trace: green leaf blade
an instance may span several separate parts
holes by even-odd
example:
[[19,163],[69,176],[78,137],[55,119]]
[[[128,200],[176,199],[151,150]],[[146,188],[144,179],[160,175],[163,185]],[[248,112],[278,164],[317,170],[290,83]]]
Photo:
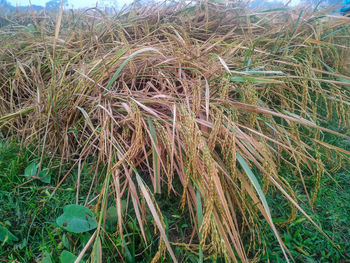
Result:
[[94,229],[97,228],[96,218],[95,217],[93,213],[86,207],[79,205],[71,204],[73,205],[68,205],[64,207],[64,213],[59,217],[58,217],[56,221],[59,226],[66,230],[70,232],[77,233],[81,233],[89,231]]

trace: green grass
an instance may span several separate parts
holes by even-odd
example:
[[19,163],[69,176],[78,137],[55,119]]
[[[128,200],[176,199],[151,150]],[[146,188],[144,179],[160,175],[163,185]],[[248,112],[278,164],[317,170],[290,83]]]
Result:
[[[58,181],[59,166],[49,169],[53,179],[49,185],[38,180],[30,181],[25,177],[21,176],[27,166],[38,158],[32,152],[30,148],[20,150],[19,144],[2,140],[0,144],[0,200],[1,204],[0,217],[0,225],[5,227],[19,239],[11,245],[6,243],[1,246],[0,255],[0,260],[12,262],[33,262],[48,252],[52,257],[52,262],[61,262],[58,257],[66,249],[77,256],[93,233],[73,234],[63,230],[56,224],[56,218],[61,215],[65,205],[75,203],[76,195],[75,185],[77,177],[77,169],[73,170],[72,175],[63,183],[54,196],[50,199],[50,195]],[[314,213],[307,204],[302,206],[312,218],[335,243],[336,248],[318,232],[305,217],[299,214],[295,221],[285,227],[278,227],[285,244],[297,262],[345,262],[350,259],[350,196],[350,173],[344,170],[334,174],[334,179],[341,185],[342,190],[328,177],[323,177],[317,199],[314,204]],[[103,245],[105,262],[117,262],[118,258],[113,256],[116,252],[113,243],[117,244],[118,250],[125,255],[126,262],[150,262],[157,251],[159,239],[154,237],[154,228],[146,228],[146,235],[149,240],[153,240],[146,249],[141,237],[140,229],[134,216],[130,212],[124,224],[129,233],[125,238],[129,252],[122,251],[120,237],[112,235],[116,229],[116,222],[107,220],[105,231],[111,236],[112,242],[107,238]],[[157,194],[155,197],[164,217],[167,235],[175,242],[190,236],[192,231],[186,213],[182,213],[176,202],[176,198],[163,194]],[[284,262],[282,251],[267,224],[261,224],[261,231],[266,233],[264,244],[266,251],[261,257],[260,262]],[[266,196],[271,209],[276,224],[289,216],[289,205],[277,190]],[[199,257],[197,253],[177,246],[174,252],[177,258],[182,259],[186,262],[199,262]],[[86,167],[82,173],[81,192],[87,193],[93,175]],[[306,197],[301,188],[297,196],[299,200],[307,203]],[[209,258],[203,262],[220,262],[220,259]],[[82,195],[79,199],[82,204],[85,200],[86,196]],[[290,172],[287,166],[283,168],[282,173]],[[168,262],[165,256],[161,262]],[[69,167],[62,168],[64,173]],[[113,206],[113,202],[109,202],[109,207]],[[175,188],[180,186],[174,183]],[[337,143],[341,143],[338,138]],[[146,216],[151,219],[151,215]]]
[[[335,244],[335,246],[320,233],[315,228],[304,216],[299,213],[295,221],[283,228],[281,236],[296,262],[303,262],[317,263],[326,262],[348,262],[350,258],[350,173],[349,166],[346,165],[335,173],[331,173],[332,179],[325,174],[321,180],[321,185],[312,210],[308,203],[307,198],[298,180],[290,176],[293,171],[287,166],[282,167],[281,172],[293,186],[296,191],[301,206],[332,240]],[[273,209],[272,213],[275,216],[276,222],[287,221],[289,216],[290,206],[284,200],[284,198],[279,191],[275,191],[267,196],[268,201]],[[270,234],[265,241],[267,249],[265,254],[261,259],[262,261],[279,262],[284,262],[282,253],[273,235]],[[333,136],[328,135],[325,139],[327,143],[350,150],[350,143],[348,140]],[[314,180],[306,180],[307,187],[314,188]],[[327,123],[332,128],[336,129],[335,124]],[[266,233],[270,233],[268,225],[266,225]]]
[[[54,256],[58,256],[67,243],[67,237],[70,236],[57,226],[56,219],[62,212],[63,206],[75,202],[76,193],[74,185],[74,176],[76,176],[76,172],[58,189],[56,194],[50,200],[50,195],[57,183],[58,177],[58,168],[53,168],[49,170],[54,176],[50,184],[46,184],[38,180],[30,181],[26,177],[22,176],[26,167],[38,157],[32,155],[31,149],[24,149],[20,150],[18,144],[2,141],[0,144],[0,200],[1,204],[0,215],[0,224],[12,232],[19,240],[12,245],[5,244],[1,246],[0,255],[1,260],[13,262],[33,262],[41,257],[45,250]],[[86,192],[85,186],[89,187],[89,177],[85,176],[86,181],[82,181],[82,190]],[[74,252],[78,248],[73,246],[71,250]],[[88,237],[80,236],[83,241]]]
[[[57,225],[56,220],[62,213],[64,205],[74,204],[76,200],[76,183],[78,170],[74,169],[71,174],[57,190],[54,196],[50,197],[59,179],[59,165],[49,169],[53,179],[48,185],[38,180],[30,180],[26,177],[22,176],[26,167],[41,158],[32,153],[32,148],[20,149],[19,144],[1,140],[0,145],[0,201],[1,205],[0,214],[0,225],[5,227],[19,239],[11,244],[5,243],[1,245],[0,256],[0,261],[19,262],[32,262],[42,258],[45,253],[50,253],[53,262],[60,262],[59,257],[63,251],[67,250],[76,255],[78,255],[93,233],[74,234],[63,230]],[[158,250],[159,238],[155,237],[152,225],[145,229],[148,240],[153,240],[148,245],[147,249],[141,238],[141,233],[132,210],[126,217],[124,227],[128,233],[125,237],[127,252],[122,250],[120,237],[112,234],[116,231],[116,222],[107,217],[105,228],[111,239],[106,239],[103,245],[105,262],[118,262],[115,245],[125,258],[126,262],[150,262]],[[176,199],[172,198],[165,194],[159,194],[155,196],[160,208],[164,212],[163,216],[166,223],[166,232],[174,241],[190,236],[192,231],[187,216],[188,211],[182,212],[176,204]],[[81,174],[81,184],[80,191],[85,194],[79,196],[79,204],[84,203],[93,175],[88,164]],[[196,256],[180,246],[175,251],[176,256],[190,262],[197,262]],[[64,166],[61,172],[62,175],[69,170],[70,166]],[[108,208],[113,207],[113,199],[108,204]],[[148,220],[152,219],[151,215],[147,215]],[[99,191],[99,186],[94,192]],[[96,200],[92,205],[96,204]]]
[[[322,186],[314,205],[314,212],[306,205],[301,206],[310,214],[312,218],[332,240],[337,246],[336,248],[308,222],[306,218],[299,214],[295,221],[283,228],[281,235],[286,245],[296,261],[297,262],[347,262],[350,258],[350,225],[350,173],[336,173],[333,178],[344,188],[340,190],[333,181],[326,177],[321,181]],[[273,236],[271,235],[265,240],[267,249],[266,254],[262,257],[262,261],[279,262],[284,262],[282,253]],[[289,211],[288,205],[281,205],[283,198],[277,193],[268,197],[268,201],[274,209],[274,214],[280,218],[285,218],[289,216],[285,211]],[[305,195],[299,193],[298,198],[302,201],[307,202]],[[267,225],[265,232],[270,232]]]

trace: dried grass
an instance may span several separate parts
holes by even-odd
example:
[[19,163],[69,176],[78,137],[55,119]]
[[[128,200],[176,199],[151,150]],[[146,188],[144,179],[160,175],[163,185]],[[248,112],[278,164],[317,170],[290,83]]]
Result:
[[[235,3],[224,4],[211,2],[189,3],[183,2],[171,5],[161,3],[150,6],[130,7],[112,15],[93,9],[83,12],[64,12],[59,26],[55,14],[14,15],[7,19],[14,23],[0,29],[0,128],[4,135],[17,137],[25,144],[36,144],[38,153],[51,152],[62,159],[62,163],[74,160],[76,164],[93,155],[97,163],[107,166],[102,190],[95,208],[101,214],[95,242],[100,242],[103,214],[110,187],[114,188],[119,214],[121,198],[130,197],[144,238],[145,208],[140,201],[144,198],[159,230],[161,241],[155,261],[164,255],[165,247],[175,263],[170,241],[164,232],[164,222],[152,194],[164,192],[179,196],[179,206],[189,209],[194,233],[198,238],[201,253],[205,255],[223,255],[231,262],[244,262],[257,260],[261,254],[259,230],[261,215],[267,220],[279,241],[282,251],[286,250],[273,222],[265,196],[268,191],[277,190],[282,192],[292,207],[290,221],[294,219],[298,209],[312,221],[298,205],[293,189],[279,172],[280,167],[287,165],[295,170],[294,176],[300,179],[311,205],[315,199],[321,177],[328,175],[323,159],[338,168],[346,163],[349,152],[323,142],[326,132],[345,137],[349,135],[326,129],[327,122],[337,117],[340,131],[349,132],[350,79],[349,72],[350,18],[332,17],[299,9],[282,9],[263,12],[252,12]],[[306,189],[304,176],[314,177],[316,189]],[[175,192],[172,180],[180,180],[183,191]],[[241,240],[242,233],[249,233],[249,246]],[[123,223],[119,215],[119,231]],[[305,168],[313,175],[305,175]]]

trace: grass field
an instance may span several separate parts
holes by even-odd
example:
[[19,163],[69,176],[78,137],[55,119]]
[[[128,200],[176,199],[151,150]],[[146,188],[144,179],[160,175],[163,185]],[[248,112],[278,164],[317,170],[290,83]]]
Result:
[[263,10],[247,10],[241,2],[204,1],[200,2],[157,3],[146,5],[135,4],[111,14],[97,9],[82,11],[61,10],[57,13],[11,13],[6,17],[7,25],[0,28],[0,180],[1,218],[0,222],[1,260],[7,262],[313,262],[345,262],[349,261],[350,192],[349,188],[350,120],[350,18],[327,15],[327,11],[316,11],[310,7]]
[[[54,258],[59,258],[60,254],[65,250],[77,255],[92,234],[73,234],[65,232],[57,225],[56,220],[62,213],[62,207],[76,202],[76,190],[71,186],[75,186],[78,170],[73,171],[71,176],[59,189],[54,198],[50,199],[50,194],[57,184],[57,178],[48,184],[34,181],[29,182],[23,176],[25,168],[38,158],[33,156],[30,148],[20,151],[19,144],[2,141],[0,148],[0,174],[1,178],[0,195],[2,206],[0,213],[2,219],[1,226],[9,230],[19,239],[9,245],[3,245],[0,254],[0,259],[5,262],[33,262],[41,258],[48,253]],[[324,178],[321,183],[322,186],[314,207],[314,212],[309,208],[309,212],[312,217],[332,239],[338,246],[334,246],[320,234],[316,233],[313,226],[301,215],[289,225],[279,229],[286,245],[291,252],[296,262],[347,262],[350,258],[349,250],[350,226],[350,183],[348,171],[342,171],[332,176],[342,186],[341,190],[330,178]],[[182,213],[177,206],[176,202],[165,196],[159,198],[159,204],[176,237],[186,237],[190,232],[190,224],[186,214]],[[141,234],[134,218],[128,218],[125,228],[131,233],[127,243],[130,250],[130,259],[126,262],[151,262],[153,254],[157,251],[157,239],[145,252],[142,244],[138,246],[133,243],[133,239]],[[269,229],[266,223],[260,230],[266,234],[264,242],[266,253],[260,258],[260,262],[283,262],[281,249]],[[276,222],[288,216],[288,209],[280,195],[268,195],[268,202],[273,209],[272,213]],[[198,255],[179,246],[175,251],[178,258],[185,262],[198,262]],[[107,239],[103,245],[106,256],[106,262],[116,262],[120,259],[115,255],[113,243]],[[83,185],[89,185],[92,175],[87,167],[82,172]],[[58,174],[58,169],[50,168],[51,178],[56,178]],[[112,233],[115,229],[111,222],[107,227],[107,231]],[[82,194],[79,199],[81,203],[85,202],[86,194]],[[305,194],[299,194],[299,200],[306,200]],[[151,240],[153,235],[153,229],[147,229]],[[87,188],[81,188],[82,193],[89,192]],[[117,247],[123,254],[120,242]],[[116,243],[117,237],[110,236]],[[206,262],[216,262],[212,258]],[[113,201],[108,206],[113,207]],[[51,262],[66,262],[60,260]]]

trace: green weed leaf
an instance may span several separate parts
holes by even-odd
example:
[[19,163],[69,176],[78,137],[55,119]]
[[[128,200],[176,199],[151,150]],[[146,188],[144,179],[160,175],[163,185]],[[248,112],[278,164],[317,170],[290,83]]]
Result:
[[70,248],[70,241],[69,240],[65,234],[63,234],[62,238],[62,242],[65,248],[69,250]]
[[4,226],[0,226],[0,240],[4,245],[6,242],[10,245],[14,244],[13,243],[13,241],[18,241],[18,238],[14,235],[5,227]]
[[41,181],[45,183],[50,183],[51,181],[51,176],[47,167],[38,173],[39,163],[32,162],[32,163],[27,166],[24,173],[26,176],[31,177],[35,179],[39,179]]
[[87,207],[79,205],[71,204],[73,205],[68,205],[64,207],[64,213],[59,217],[58,217],[56,221],[59,226],[66,230],[70,232],[77,233],[81,233],[89,231],[96,228],[97,226],[96,219],[94,215]]
[[25,174],[27,176],[31,177],[35,177],[37,174],[37,170],[39,166],[39,164],[37,164],[34,162],[32,162],[32,163],[28,165],[25,169],[24,175]]
[[106,226],[107,226],[109,230],[114,231],[112,230],[116,230],[117,223],[118,217],[117,212],[117,208],[114,206],[112,206],[107,209],[106,220]]
[[[59,258],[61,263],[74,263],[77,258],[77,256],[76,256],[70,252],[66,250],[64,250],[61,254]],[[85,263],[85,261],[81,260],[80,259],[80,263]]]
[[46,250],[43,254],[43,259],[42,257],[41,263],[53,263],[53,261],[51,256]]
[[38,177],[39,177],[38,179],[45,183],[50,183],[51,181],[51,176],[48,169],[46,168],[39,172]]

